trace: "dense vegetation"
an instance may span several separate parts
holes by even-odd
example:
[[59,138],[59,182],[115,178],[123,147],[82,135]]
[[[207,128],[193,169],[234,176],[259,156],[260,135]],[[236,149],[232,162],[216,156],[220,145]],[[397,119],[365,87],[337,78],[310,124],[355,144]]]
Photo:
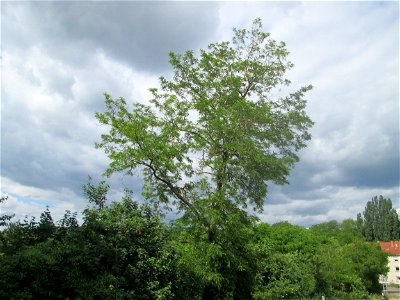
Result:
[[[387,273],[387,258],[376,243],[367,243],[363,235],[368,233],[369,212],[364,220],[323,223],[308,229],[286,223],[267,225],[248,213],[249,208],[262,211],[269,182],[285,184],[292,168],[299,159],[297,154],[311,137],[309,131],[313,123],[306,113],[305,95],[312,87],[307,85],[283,97],[274,97],[291,84],[283,75],[294,65],[287,59],[288,52],[284,43],[278,43],[261,30],[261,21],[256,18],[251,29],[235,29],[232,42],[211,43],[207,50],[201,50],[198,58],[192,50],[181,54],[170,53],[173,79],[160,78],[160,89],[151,89],[153,97],[148,104],[134,103],[131,112],[124,98],[114,99],[105,93],[106,111],[95,115],[109,130],[97,145],[106,152],[111,161],[106,176],[116,172],[131,174],[136,170],[141,171],[145,184],[142,192],[147,205],[139,205],[128,190],[123,198],[111,203],[107,201],[108,185],[102,181],[97,187],[90,182],[83,189],[91,205],[83,211],[83,223],[79,224],[75,214],[68,212],[55,224],[49,210],[44,211],[39,221],[32,219],[10,223],[10,216],[0,216],[0,225],[5,229],[0,232],[0,298],[13,299],[306,299],[323,295],[336,298],[357,299],[379,292],[378,275]],[[181,218],[167,224],[163,220],[159,206],[178,207]]]
[[375,196],[368,202],[362,216],[360,212],[357,216],[357,222],[363,234],[368,241],[383,241],[400,240],[400,220],[396,210],[392,205],[391,199],[387,199],[382,196]]
[[[245,225],[237,220],[238,215],[233,215],[229,227],[220,238],[218,243],[208,244],[206,235],[202,240],[198,237],[203,233],[177,222],[163,223],[161,212],[154,207],[139,204],[133,200],[129,192],[118,202],[109,203],[106,198],[107,186],[104,182],[95,187],[90,181],[85,187],[87,197],[92,204],[83,211],[83,223],[79,224],[75,214],[67,211],[62,219],[54,223],[49,210],[44,211],[38,221],[34,219],[12,222],[3,216],[3,229],[0,233],[0,299],[205,299],[204,290],[210,277],[219,284],[218,299],[321,299],[321,295],[343,299],[366,299],[369,294],[377,294],[382,289],[377,280],[379,275],[387,272],[387,257],[377,244],[366,241],[354,220],[346,220],[341,223],[335,221],[314,225],[309,229],[284,222],[271,225],[252,220]],[[219,261],[218,270],[209,268],[208,260]]]

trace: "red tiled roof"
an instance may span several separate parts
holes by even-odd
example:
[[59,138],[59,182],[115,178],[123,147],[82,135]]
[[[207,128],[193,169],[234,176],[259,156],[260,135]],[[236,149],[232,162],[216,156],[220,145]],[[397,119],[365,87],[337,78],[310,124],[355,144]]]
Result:
[[382,250],[387,253],[393,255],[400,255],[400,241],[392,241],[388,242],[379,242],[379,244]]

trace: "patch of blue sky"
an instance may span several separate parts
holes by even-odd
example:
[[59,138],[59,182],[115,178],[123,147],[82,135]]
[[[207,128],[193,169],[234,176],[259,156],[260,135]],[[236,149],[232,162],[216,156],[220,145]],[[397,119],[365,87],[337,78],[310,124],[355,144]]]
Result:
[[13,197],[19,202],[21,202],[28,205],[36,205],[45,207],[47,206],[51,208],[52,207],[56,205],[60,201],[51,199],[46,199],[31,197],[33,198],[29,197],[22,196],[15,194],[10,194],[12,193],[8,194]]

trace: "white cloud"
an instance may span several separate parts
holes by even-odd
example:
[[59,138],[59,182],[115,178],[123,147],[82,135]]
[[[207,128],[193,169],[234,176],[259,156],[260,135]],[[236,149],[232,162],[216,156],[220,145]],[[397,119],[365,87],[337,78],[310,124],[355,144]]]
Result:
[[[104,170],[106,162],[105,155],[100,151],[94,149],[94,142],[100,139],[100,135],[105,129],[99,125],[93,114],[104,109],[104,98],[102,94],[105,90],[115,97],[121,96],[126,97],[127,101],[148,101],[151,96],[147,89],[158,85],[158,78],[153,75],[136,71],[108,57],[100,51],[95,52],[92,58],[79,68],[53,58],[43,49],[38,46],[34,46],[19,54],[11,53],[4,51],[3,58],[4,83],[2,87],[5,95],[2,100],[3,104],[2,121],[7,127],[7,131],[2,132],[3,143],[9,147],[3,149],[3,166],[11,164],[17,154],[19,160],[23,160],[25,156],[32,159],[18,169],[22,172],[28,167],[37,172],[46,171],[52,173],[71,170],[75,172],[100,173]],[[68,85],[60,89],[60,77],[67,78]],[[52,180],[60,179],[57,174]],[[13,176],[20,176],[16,172]]]
[[[80,190],[88,175],[97,176],[106,168],[108,160],[102,152],[92,147],[106,129],[98,125],[93,113],[104,109],[103,92],[108,92],[114,97],[124,96],[128,102],[135,101],[146,103],[151,96],[147,88],[158,86],[158,80],[155,71],[164,70],[168,60],[167,49],[177,51],[205,46],[210,42],[231,39],[232,27],[250,27],[253,19],[259,16],[263,19],[264,27],[277,40],[286,42],[295,66],[288,74],[293,83],[293,89],[311,83],[316,87],[308,95],[310,116],[316,123],[309,147],[300,153],[301,163],[297,165],[291,178],[291,185],[271,192],[264,216],[269,223],[285,219],[295,223],[308,224],[335,218],[352,217],[373,196],[379,194],[398,199],[399,193],[392,182],[398,180],[399,116],[398,3],[331,2],[223,2],[216,4],[174,4],[168,8],[169,14],[165,15],[165,4],[115,3],[43,3],[37,6],[26,3],[6,4],[2,12],[5,22],[3,39],[7,39],[2,52],[2,103],[1,107],[2,129],[2,190],[14,195],[35,199],[53,199],[59,209],[72,206],[78,210],[82,208]],[[19,212],[38,211],[37,204],[22,203],[17,196],[13,201],[15,210],[20,205]],[[129,180],[112,178],[114,185],[132,185],[140,195],[139,178]],[[203,11],[204,18],[194,20],[192,8]],[[78,21],[70,21],[69,16],[78,12],[82,15]],[[47,20],[54,20],[50,29]],[[130,11],[137,17],[129,19]]]
[[1,185],[0,190],[2,196],[8,196],[8,200],[1,204],[0,205],[0,213],[5,214],[15,214],[15,219],[22,219],[26,216],[33,216],[38,218],[45,209],[46,206],[48,206],[52,214],[54,220],[58,220],[62,218],[66,210],[81,212],[82,208],[86,206],[86,202],[82,197],[78,196],[71,190],[67,188],[63,188],[57,191],[41,189],[36,187],[23,185],[4,177],[0,177],[0,181]]
[[[358,212],[363,212],[366,204],[374,195],[382,195],[387,198],[391,199],[394,206],[398,205],[395,200],[398,194],[398,188],[369,188],[347,187],[327,185],[319,187],[313,191],[314,195],[311,199],[304,199],[299,195],[290,196],[285,187],[274,189],[269,197],[272,203],[268,199],[264,206],[264,212],[260,215],[260,219],[268,223],[274,223],[282,221],[289,221],[290,223],[308,226],[333,220],[341,221],[345,219],[355,219]],[[277,202],[274,198],[280,199]]]

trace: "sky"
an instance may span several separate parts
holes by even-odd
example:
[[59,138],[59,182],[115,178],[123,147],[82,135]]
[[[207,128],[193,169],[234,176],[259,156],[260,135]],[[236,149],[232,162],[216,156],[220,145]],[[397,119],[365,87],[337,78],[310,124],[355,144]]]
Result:
[[[37,216],[48,206],[55,220],[61,218],[65,210],[80,212],[88,205],[81,190],[89,175],[98,182],[109,163],[105,154],[94,146],[106,130],[94,117],[95,112],[104,112],[104,91],[115,97],[123,96],[128,102],[147,103],[150,98],[149,88],[158,86],[158,77],[172,75],[167,53],[203,49],[210,43],[231,40],[233,28],[249,28],[256,17],[262,18],[264,29],[276,40],[285,42],[290,53],[289,59],[296,66],[286,75],[292,82],[292,91],[311,83],[315,88],[305,96],[308,101],[307,112],[315,124],[311,131],[312,139],[300,153],[300,161],[292,171],[288,186],[269,185],[269,191],[260,220],[270,223],[288,221],[293,224],[307,226],[332,220],[355,219],[358,212],[362,212],[367,202],[376,194],[391,198],[394,206],[400,213],[399,192],[399,2],[119,2],[13,2],[1,1],[1,194],[10,197],[0,208],[0,213],[15,213],[16,217]],[[131,177],[117,174],[107,179],[111,187],[110,200],[118,200],[124,187],[130,188],[140,200],[141,179],[139,174]]]

